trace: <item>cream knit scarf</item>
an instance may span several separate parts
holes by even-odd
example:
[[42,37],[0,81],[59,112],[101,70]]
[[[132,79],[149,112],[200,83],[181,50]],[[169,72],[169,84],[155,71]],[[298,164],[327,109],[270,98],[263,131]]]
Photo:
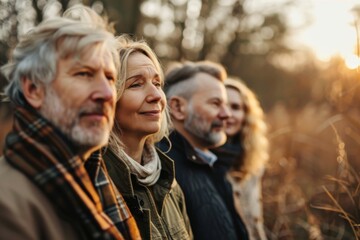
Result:
[[131,173],[135,174],[136,175],[139,182],[147,186],[151,186],[155,184],[158,180],[160,176],[161,170],[161,164],[160,159],[158,155],[154,146],[150,144],[145,144],[143,152],[142,159],[143,165],[140,164],[124,152],[123,153],[124,155],[123,160],[130,169]]

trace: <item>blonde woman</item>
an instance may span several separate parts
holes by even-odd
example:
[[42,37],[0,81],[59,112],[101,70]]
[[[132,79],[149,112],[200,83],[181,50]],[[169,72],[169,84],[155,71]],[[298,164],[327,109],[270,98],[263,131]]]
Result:
[[110,175],[118,189],[123,196],[137,222],[142,239],[192,239],[192,233],[187,214],[183,193],[175,178],[173,161],[155,147],[155,143],[167,136],[169,119],[165,95],[162,89],[164,82],[162,69],[156,56],[146,43],[133,41],[126,37],[120,37],[120,80],[117,88],[119,97],[117,101],[114,126],[110,138],[109,147],[106,151],[104,158]]
[[227,121],[226,133],[227,135],[227,141],[225,145],[215,150],[215,152],[224,169],[224,176],[226,172],[232,185],[234,196],[236,209],[242,217],[244,221],[248,231],[250,239],[266,239],[263,223],[261,188],[261,181],[268,158],[268,141],[266,137],[266,132],[267,128],[264,119],[263,111],[254,93],[239,79],[234,78],[230,78],[224,81],[228,97],[228,105],[232,115]]

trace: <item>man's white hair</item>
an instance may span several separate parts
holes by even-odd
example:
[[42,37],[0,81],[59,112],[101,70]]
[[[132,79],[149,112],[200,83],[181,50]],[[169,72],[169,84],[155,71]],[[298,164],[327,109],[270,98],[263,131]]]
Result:
[[65,59],[71,57],[80,59],[86,47],[97,44],[102,45],[110,51],[117,70],[119,67],[119,56],[116,48],[117,44],[112,33],[106,30],[102,25],[92,22],[90,17],[85,21],[63,17],[58,17],[46,20],[20,38],[20,40],[13,52],[11,60],[5,65],[1,69],[9,83],[5,90],[5,94],[9,97],[11,101],[17,104],[23,105],[21,84],[21,80],[25,78],[29,79],[36,85],[46,85],[55,79],[57,68],[57,63],[59,59]]

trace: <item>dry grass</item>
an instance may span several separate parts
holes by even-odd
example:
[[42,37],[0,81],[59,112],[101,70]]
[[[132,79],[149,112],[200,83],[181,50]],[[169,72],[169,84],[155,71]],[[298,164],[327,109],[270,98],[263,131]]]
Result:
[[[312,96],[307,105],[299,109],[291,109],[283,105],[278,105],[267,114],[271,132],[269,136],[271,143],[270,162],[263,180],[264,219],[269,239],[354,240],[360,239],[360,130],[360,73],[359,68],[352,71],[345,68],[340,60],[335,60],[317,76],[312,76],[311,88]],[[360,39],[358,29],[359,18],[355,18],[354,26],[357,31],[357,55],[360,56]]]
[[321,102],[310,102],[300,109],[292,110],[283,105],[279,105],[272,109],[267,115],[270,127],[271,157],[263,182],[263,195],[265,223],[269,239],[318,239],[331,240],[360,239],[360,185],[359,181],[360,159],[360,98],[359,84],[360,76],[357,80],[348,78],[325,83],[330,87],[324,88],[326,92],[326,99]]

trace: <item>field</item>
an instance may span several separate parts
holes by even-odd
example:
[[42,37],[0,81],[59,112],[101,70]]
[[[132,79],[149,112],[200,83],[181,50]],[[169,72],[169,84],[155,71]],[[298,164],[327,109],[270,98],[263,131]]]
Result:
[[[312,95],[312,99],[301,107],[293,110],[280,102],[267,113],[267,121],[269,125],[270,153],[270,159],[263,181],[263,195],[265,223],[269,239],[322,239],[326,240],[339,239],[360,239],[360,214],[359,210],[360,198],[359,172],[360,168],[360,104],[359,95],[360,74],[357,70],[342,72],[340,76],[322,82],[322,90]],[[315,83],[310,86],[310,91],[315,88]]]

